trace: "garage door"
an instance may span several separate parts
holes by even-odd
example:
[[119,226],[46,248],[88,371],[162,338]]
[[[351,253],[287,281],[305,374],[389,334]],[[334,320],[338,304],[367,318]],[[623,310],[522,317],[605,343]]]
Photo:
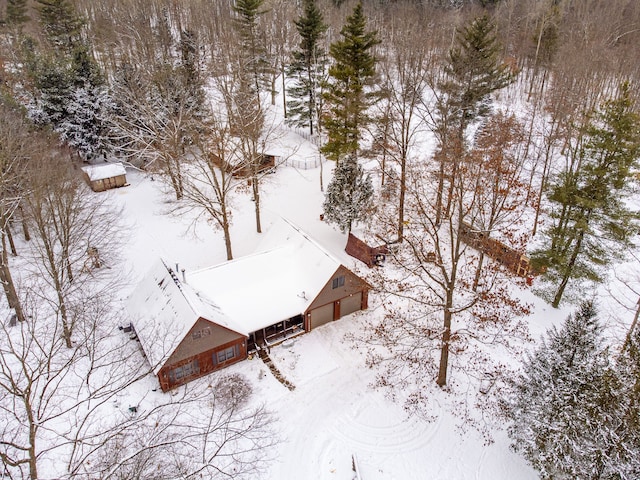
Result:
[[341,317],[345,316],[352,313],[361,310],[362,292],[357,292],[350,296],[345,298],[341,299],[340,304],[340,313]]
[[312,329],[316,328],[329,322],[333,320],[334,312],[334,304],[330,302],[330,304],[311,310],[310,327]]

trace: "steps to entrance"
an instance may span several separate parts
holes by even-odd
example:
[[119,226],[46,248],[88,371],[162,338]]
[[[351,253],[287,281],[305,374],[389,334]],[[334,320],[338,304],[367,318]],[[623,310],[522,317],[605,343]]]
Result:
[[291,391],[295,390],[295,386],[288,380],[284,376],[274,364],[269,355],[266,349],[262,348],[258,348],[258,354],[261,359],[270,370],[276,379],[279,381]]

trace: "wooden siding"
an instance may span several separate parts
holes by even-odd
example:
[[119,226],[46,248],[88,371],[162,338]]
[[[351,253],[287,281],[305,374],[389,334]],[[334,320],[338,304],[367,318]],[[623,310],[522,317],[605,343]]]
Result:
[[94,192],[101,192],[109,189],[121,187],[126,185],[126,175],[121,175],[113,177],[91,181],[86,173],[84,175],[86,180],[90,187]]
[[470,224],[463,223],[460,232],[461,239],[470,246],[484,253],[499,263],[518,276],[525,277],[530,273],[531,268],[529,259],[525,254],[514,249],[495,239],[491,238],[484,232],[473,228]]
[[[200,353],[184,359],[180,362],[173,364],[166,364],[158,373],[158,378],[162,391],[165,392],[203,376],[226,367],[232,364],[243,360],[247,358],[247,343],[245,337],[243,338]],[[198,365],[197,370],[192,373],[177,380],[172,377],[172,371],[195,361]],[[231,347],[236,347],[237,355],[231,359],[219,364],[214,358],[220,352],[225,350]]]
[[351,233],[348,234],[348,241],[345,250],[347,254],[365,263],[368,267],[379,266],[384,262],[389,251],[388,247],[385,244],[377,247],[371,247]]
[[[229,343],[233,343],[241,339],[247,339],[244,335],[214,323],[203,318],[199,318],[194,325],[171,355],[165,364],[177,364],[185,359],[193,357],[203,352],[220,347]],[[194,332],[200,332],[200,336],[194,339]],[[205,329],[210,329],[210,333],[205,333]]]
[[[325,285],[317,296],[312,302],[305,313],[305,330],[312,330],[311,319],[311,311],[320,307],[332,304],[334,311],[333,319],[336,320],[342,316],[340,312],[340,301],[360,292],[362,292],[361,309],[366,309],[368,304],[368,291],[370,287],[367,283],[344,266],[340,266]],[[341,277],[344,277],[344,283],[334,288],[334,281]]]

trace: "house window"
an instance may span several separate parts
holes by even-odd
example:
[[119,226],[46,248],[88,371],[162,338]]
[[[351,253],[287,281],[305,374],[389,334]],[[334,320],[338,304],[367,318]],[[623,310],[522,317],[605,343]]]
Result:
[[334,289],[344,286],[345,282],[345,276],[340,276],[338,277],[333,279],[332,286],[333,290]]
[[223,363],[228,361],[232,359],[238,355],[238,346],[234,345],[224,350],[218,351],[216,355],[217,355],[217,363]]
[[172,382],[176,382],[193,375],[199,373],[199,368],[198,361],[199,360],[195,359],[190,362],[181,366],[175,368],[170,371],[169,375]]

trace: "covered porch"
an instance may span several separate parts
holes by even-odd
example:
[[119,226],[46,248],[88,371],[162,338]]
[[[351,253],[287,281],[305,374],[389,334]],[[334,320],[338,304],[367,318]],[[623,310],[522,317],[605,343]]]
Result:
[[262,348],[267,348],[281,343],[288,339],[299,335],[305,333],[304,324],[304,316],[300,314],[290,318],[263,328],[251,333],[248,340],[248,352],[254,352]]

